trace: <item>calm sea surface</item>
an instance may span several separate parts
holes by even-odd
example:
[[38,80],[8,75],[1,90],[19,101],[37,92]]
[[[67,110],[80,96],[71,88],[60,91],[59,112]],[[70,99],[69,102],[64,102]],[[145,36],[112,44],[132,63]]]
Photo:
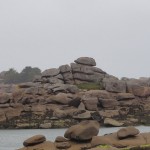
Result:
[[[0,130],[0,150],[15,150],[24,146],[22,145],[23,141],[30,137],[35,135],[37,134],[41,134],[46,136],[47,140],[49,140],[54,141],[57,136],[63,136],[66,129],[31,129],[33,130],[29,129],[24,130],[20,129],[21,130]],[[99,135],[101,135],[117,131],[119,128],[114,127],[112,128],[101,128],[99,132]],[[150,132],[150,127],[144,126],[140,126],[136,127],[141,131],[139,132]]]

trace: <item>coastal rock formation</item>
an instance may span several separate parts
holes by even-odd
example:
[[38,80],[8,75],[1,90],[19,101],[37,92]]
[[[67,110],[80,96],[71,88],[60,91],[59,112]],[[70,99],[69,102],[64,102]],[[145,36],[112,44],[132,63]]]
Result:
[[140,133],[135,127],[131,127],[123,128],[116,132],[100,136],[97,136],[97,135],[99,131],[99,126],[98,122],[94,121],[86,121],[71,127],[67,130],[64,136],[68,138],[60,137],[61,136],[56,137],[55,142],[47,141],[43,135],[36,135],[28,139],[23,143],[24,146],[25,147],[17,150],[39,150],[37,149],[46,150],[50,150],[48,149],[57,150],[67,149],[70,150],[79,150],[83,149],[86,150],[104,150],[108,149],[109,150],[116,150],[122,148],[124,148],[130,150],[137,149],[139,150],[143,150],[143,148],[148,149],[150,148],[150,133]]
[[84,120],[92,119],[100,122],[101,126],[105,125],[114,126],[123,126],[143,124],[150,124],[150,79],[148,78],[133,79],[125,78],[119,79],[113,76],[108,74],[101,69],[96,67],[96,62],[93,58],[87,57],[82,57],[75,60],[74,63],[63,65],[57,68],[50,68],[42,72],[42,76],[35,77],[35,80],[32,82],[23,83],[18,85],[0,85],[0,128],[56,128],[69,127]]

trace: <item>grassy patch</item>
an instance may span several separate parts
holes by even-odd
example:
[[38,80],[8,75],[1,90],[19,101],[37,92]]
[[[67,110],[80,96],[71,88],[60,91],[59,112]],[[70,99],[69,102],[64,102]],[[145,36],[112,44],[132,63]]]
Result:
[[101,85],[97,83],[83,83],[75,85],[80,89],[93,90],[102,90],[103,89],[102,85]]
[[148,145],[135,146],[136,147],[124,148],[120,150],[150,150],[150,144],[146,144]]
[[105,149],[107,148],[110,148],[112,146],[108,145],[100,145],[96,147],[100,148]]

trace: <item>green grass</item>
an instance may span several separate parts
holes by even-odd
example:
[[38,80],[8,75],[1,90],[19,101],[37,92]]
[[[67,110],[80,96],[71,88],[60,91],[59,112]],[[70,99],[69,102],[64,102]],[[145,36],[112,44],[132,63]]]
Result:
[[124,148],[120,150],[150,150],[150,144],[146,144],[148,145],[135,146],[136,147]]
[[108,145],[100,145],[96,147],[100,148],[105,149],[107,148],[110,148],[112,146]]
[[[132,147],[120,148],[120,150],[150,150],[150,144],[148,144],[146,145],[136,146]],[[109,145],[100,145],[96,147],[103,149],[111,148],[111,146]],[[118,147],[118,149],[119,149],[119,148]]]
[[101,85],[97,83],[83,83],[75,85],[80,89],[93,90],[102,90],[103,89],[102,85]]

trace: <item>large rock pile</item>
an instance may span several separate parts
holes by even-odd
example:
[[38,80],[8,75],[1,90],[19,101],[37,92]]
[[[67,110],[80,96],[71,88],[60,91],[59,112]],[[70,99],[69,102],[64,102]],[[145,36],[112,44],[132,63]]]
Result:
[[96,64],[95,60],[93,58],[85,57],[81,57],[76,60],[75,59],[75,63],[71,63],[71,65],[63,65],[58,68],[54,68],[45,70],[42,74],[42,76],[35,79],[35,82],[47,83],[54,84],[58,83],[73,84],[75,83],[76,84],[90,82],[97,82],[99,83],[105,76],[106,74],[107,73],[102,70],[98,68],[94,67]]
[[[86,57],[82,57],[75,60],[75,63],[71,63],[71,65],[63,65],[58,68],[51,68],[43,72],[41,77],[36,77],[33,83],[23,83],[13,87],[12,89],[6,90],[0,93],[0,128],[57,128],[68,127],[74,124],[83,120],[91,119],[99,121],[101,125],[110,126],[122,126],[126,125],[149,124],[150,122],[150,116],[148,115],[150,112],[150,85],[149,78],[131,79],[123,78],[120,80],[108,74],[100,69],[95,67],[96,63],[94,59]],[[82,89],[79,89],[80,85],[85,86],[91,86],[91,83],[97,87],[93,90],[91,87],[87,91],[86,88]]]

